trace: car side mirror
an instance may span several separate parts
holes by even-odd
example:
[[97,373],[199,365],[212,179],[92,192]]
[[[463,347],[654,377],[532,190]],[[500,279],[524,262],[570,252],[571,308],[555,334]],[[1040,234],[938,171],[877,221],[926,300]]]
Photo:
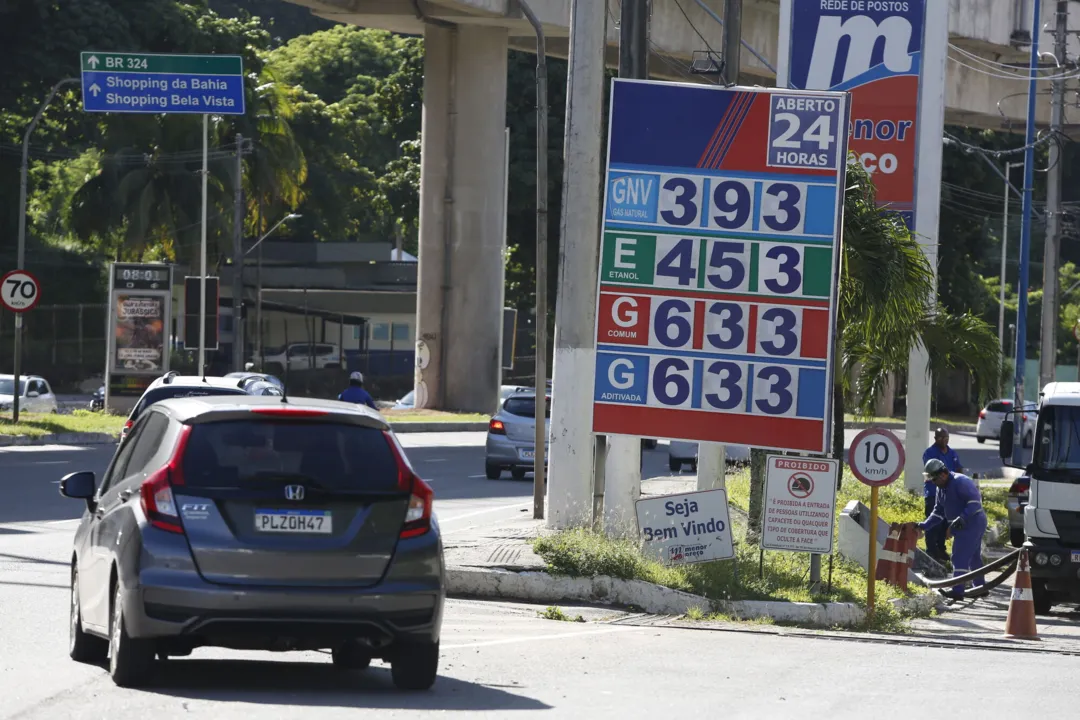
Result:
[[96,480],[95,473],[88,471],[82,471],[69,474],[62,478],[59,485],[60,494],[66,497],[74,499],[82,499],[86,501],[88,508],[93,509],[93,499],[96,489]]
[[1002,423],[1000,432],[999,453],[1000,458],[1004,460],[1011,460],[1013,454],[1014,444],[1014,421],[1010,420],[1006,420]]

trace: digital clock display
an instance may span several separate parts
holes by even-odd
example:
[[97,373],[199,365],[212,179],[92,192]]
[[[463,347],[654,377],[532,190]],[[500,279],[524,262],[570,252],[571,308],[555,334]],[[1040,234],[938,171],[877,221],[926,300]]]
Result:
[[154,282],[163,282],[167,281],[169,276],[167,269],[142,269],[124,268],[119,271],[119,277],[123,280],[132,280]]

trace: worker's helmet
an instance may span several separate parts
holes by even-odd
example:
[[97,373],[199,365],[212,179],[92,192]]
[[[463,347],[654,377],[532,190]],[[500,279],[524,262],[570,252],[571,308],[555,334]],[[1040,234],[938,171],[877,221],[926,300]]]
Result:
[[355,371],[350,374],[350,381],[362,383],[364,379],[362,373],[358,371]]
[[926,462],[924,469],[924,474],[928,477],[932,477],[948,469],[945,464],[941,459],[933,458]]

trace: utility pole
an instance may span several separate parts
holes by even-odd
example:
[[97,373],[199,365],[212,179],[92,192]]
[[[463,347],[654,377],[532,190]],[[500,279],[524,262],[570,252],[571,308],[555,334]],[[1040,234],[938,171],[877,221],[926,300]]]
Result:
[[1002,241],[1000,267],[999,312],[999,347],[1003,355],[1007,352],[1005,341],[1005,298],[1008,231],[1008,221],[1010,200],[1009,196],[1010,186],[1010,173],[1013,163],[1005,162],[1005,169],[1003,224]]
[[536,349],[535,360],[534,462],[534,519],[543,519],[546,492],[547,435],[547,260],[548,206],[548,91],[545,35],[541,23],[525,0],[520,0],[520,4],[536,35],[537,53],[536,79],[537,123],[536,138],[537,150],[536,263],[535,314]]
[[244,287],[243,276],[245,257],[242,246],[243,224],[242,158],[243,136],[237,133],[236,140],[234,201],[233,240],[233,371],[240,371],[244,370],[244,359],[245,337],[242,313]]
[[725,75],[729,85],[737,85],[741,68],[741,33],[743,0],[726,0],[725,7],[723,47],[723,57],[725,64]]
[[[641,441],[638,437],[620,436],[607,436],[605,440],[604,487],[604,530],[610,535],[624,535],[636,529],[636,500],[640,497],[641,475]],[[619,78],[648,79],[648,25],[649,5],[648,0],[622,0],[620,21]]]
[[[1058,321],[1058,267],[1060,252],[1060,241],[1062,222],[1062,195],[1061,190],[1064,164],[1059,144],[1054,137],[1049,147],[1047,190],[1047,223],[1044,249],[1043,298],[1041,332],[1040,371],[1040,388],[1054,380],[1056,364],[1056,336]],[[1067,64],[1067,36],[1068,4],[1067,0],[1057,0],[1055,16],[1055,37],[1054,54],[1057,61],[1056,75],[1062,75]],[[1050,130],[1053,135],[1060,133],[1063,128],[1065,81],[1061,78],[1052,81]]]
[[605,72],[604,61],[607,14],[605,3],[588,0],[571,0],[565,128],[563,191],[553,369],[553,386],[560,388],[557,395],[553,393],[549,470],[551,484],[548,490],[548,525],[553,528],[586,527],[602,516],[590,498],[603,490],[593,485],[603,479],[604,440],[592,434],[592,406],[594,394],[596,295],[600,237]]
[[[1026,346],[1030,248],[1033,205],[1034,159],[1037,88],[1037,76],[1039,64],[1039,43],[1041,27],[1041,2],[1033,2],[1033,9],[1029,71],[1027,116],[1025,142],[1023,201],[1019,276],[1018,281],[1018,307],[1016,323],[1014,391],[1014,408],[1019,409],[1023,406],[1026,363]],[[1022,466],[1022,423],[1014,422],[1014,448],[1012,462],[1014,466]]]

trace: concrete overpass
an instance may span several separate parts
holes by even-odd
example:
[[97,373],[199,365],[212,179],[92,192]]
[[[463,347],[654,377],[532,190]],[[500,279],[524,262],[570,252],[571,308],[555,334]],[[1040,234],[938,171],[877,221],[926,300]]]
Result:
[[[325,18],[339,22],[424,36],[426,44],[420,206],[420,267],[417,326],[417,404],[489,412],[497,394],[505,229],[504,144],[507,49],[534,51],[535,38],[517,0],[290,0]],[[951,3],[946,123],[985,128],[1022,130],[1026,88],[1023,68],[1016,73],[995,63],[1026,65],[1026,49],[1013,44],[1030,33],[1031,0],[934,0]],[[681,81],[714,82],[688,72],[695,51],[721,49],[723,0],[652,0],[650,73],[656,78]],[[742,36],[760,57],[743,48],[741,84],[775,85],[779,0],[745,0]],[[529,0],[545,29],[549,54],[560,58],[568,55],[570,0]],[[617,65],[619,1],[593,0],[609,4],[606,62]],[[1043,16],[1052,23],[1055,0],[1043,0]],[[1039,121],[1049,121],[1049,97],[1039,103]],[[1054,46],[1044,27],[1040,42],[1045,50]],[[1080,2],[1070,1],[1072,15],[1080,24]],[[1070,36],[1070,56],[1080,53],[1076,35]]]

